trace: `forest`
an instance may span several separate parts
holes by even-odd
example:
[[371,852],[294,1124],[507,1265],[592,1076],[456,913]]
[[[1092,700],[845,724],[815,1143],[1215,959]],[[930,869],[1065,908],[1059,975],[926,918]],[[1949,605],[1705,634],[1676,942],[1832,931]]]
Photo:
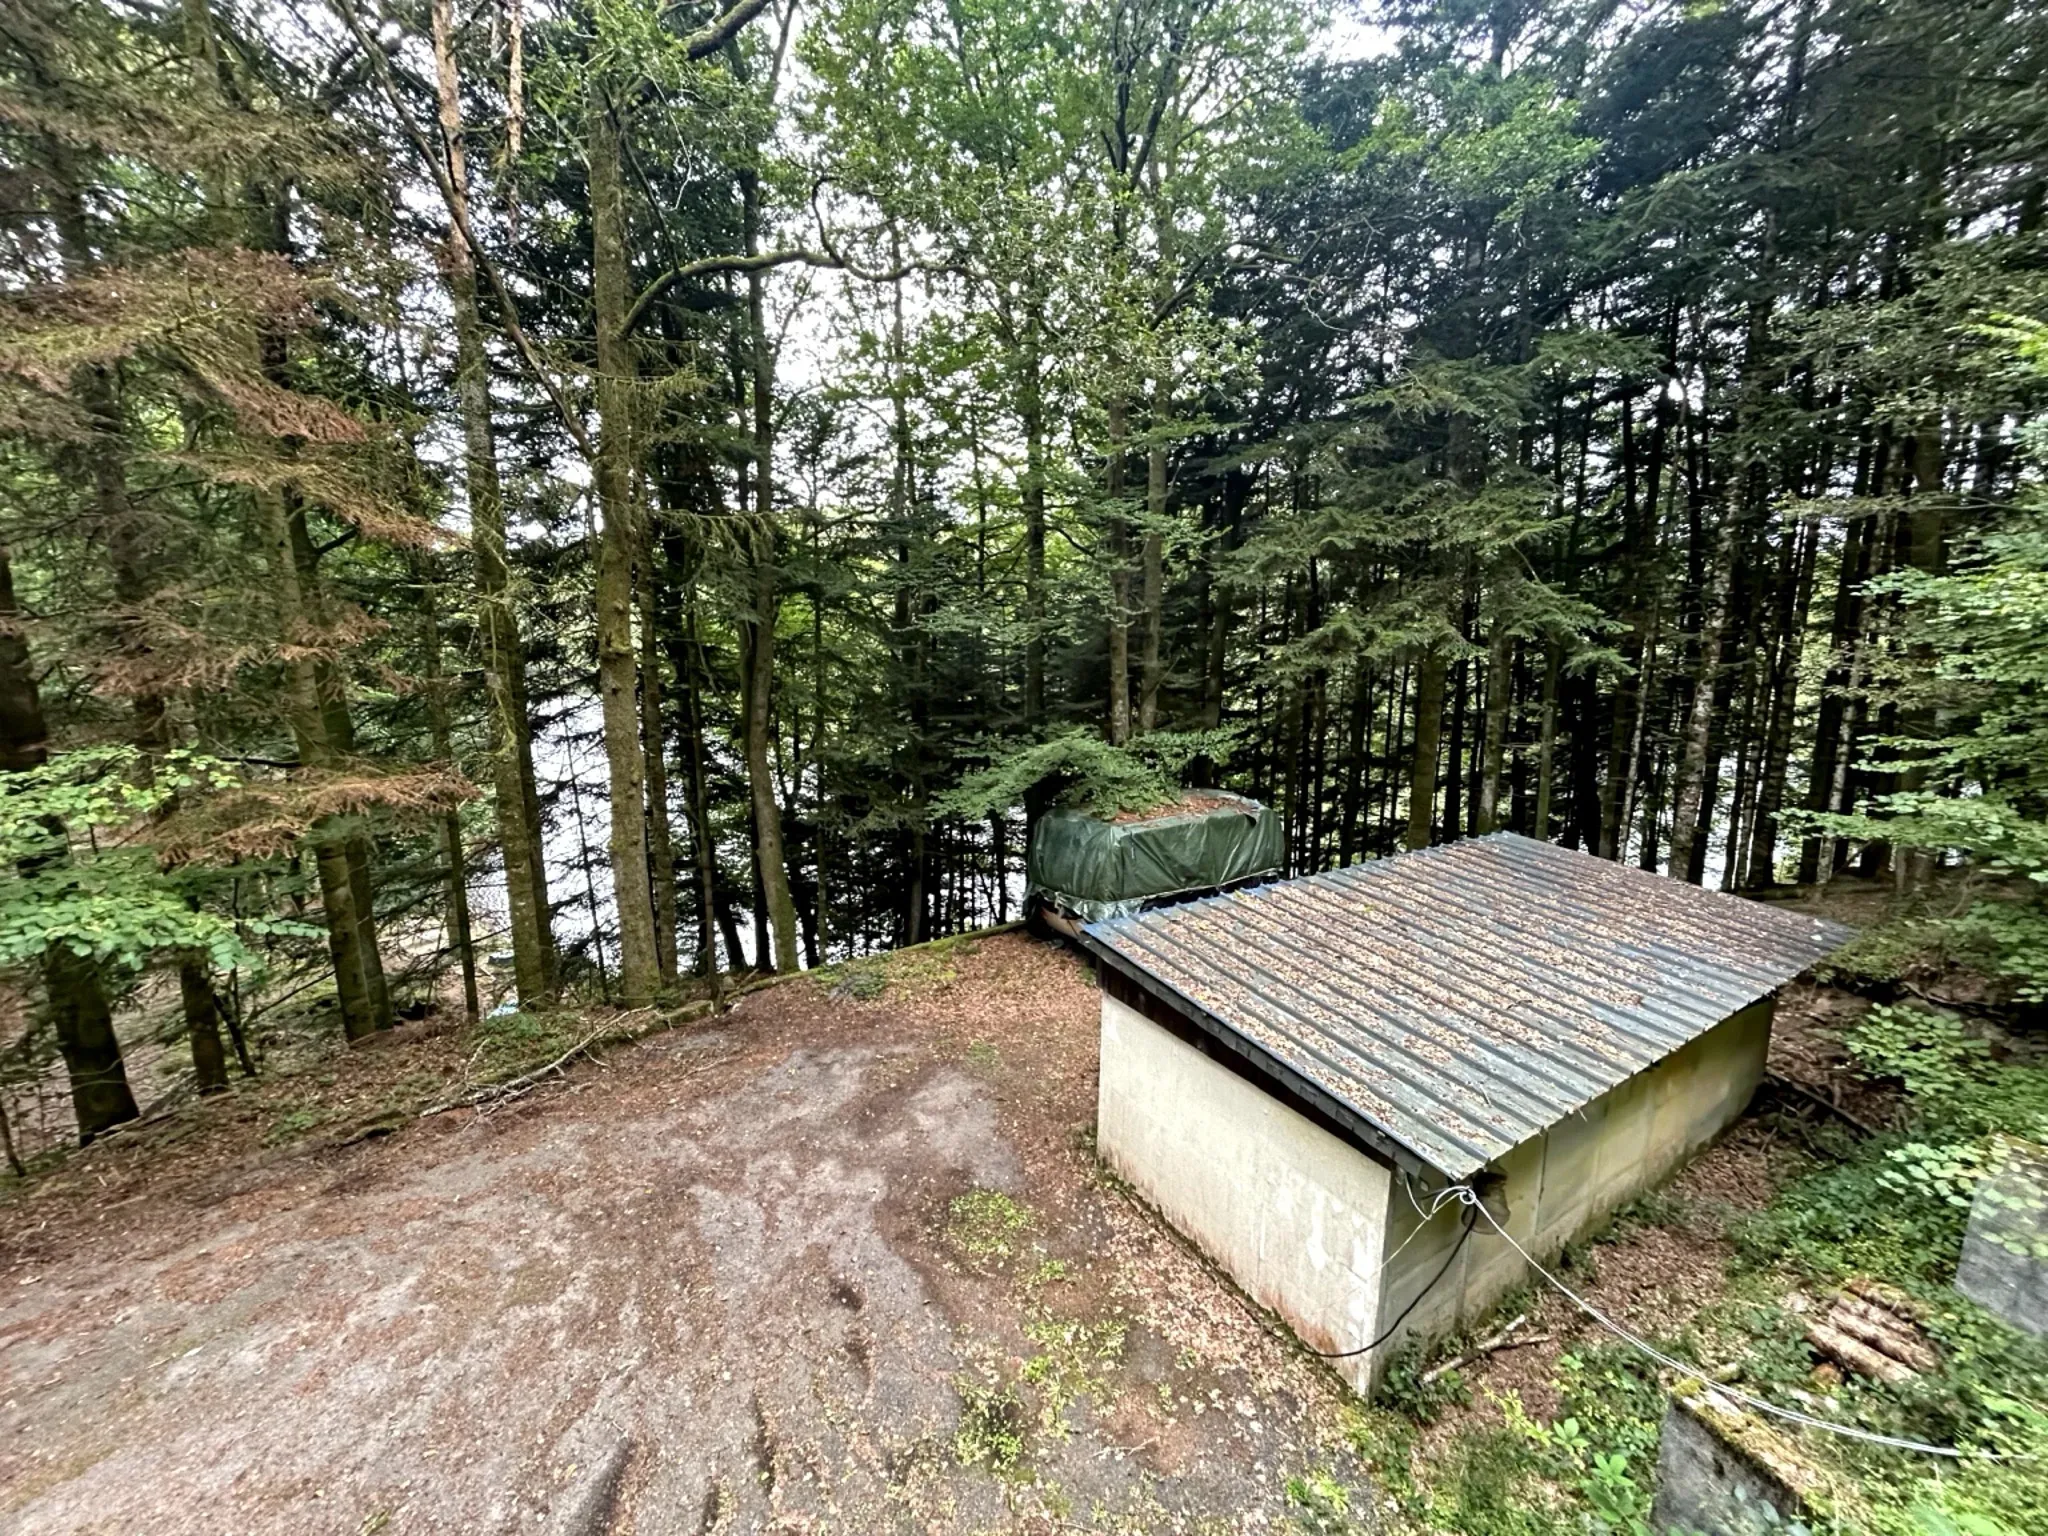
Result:
[[[2047,985],[2048,725],[2040,712],[2048,597],[2040,423],[2048,378],[2048,15],[2005,0],[1396,3],[1333,15],[1280,0],[798,0],[392,3],[388,0],[18,0],[0,31],[0,966],[14,981],[7,1071],[21,1081],[62,1060],[84,1139],[135,1115],[115,1016],[188,1053],[201,1093],[254,1069],[256,1017],[290,999],[354,1040],[435,998],[468,1009],[577,996],[637,1007],[746,972],[801,969],[1018,918],[1030,826],[1052,804],[1141,809],[1192,785],[1245,791],[1282,814],[1291,873],[1507,828],[1730,891],[1882,881],[2025,998]],[[1993,901],[1955,872],[2026,877]]]
[[[0,1412],[0,1520],[31,1529],[522,1529],[603,1467],[601,1496],[702,1529],[1276,1530],[1430,1536],[1646,1536],[1675,1363],[1767,1401],[1814,1470],[1785,1536],[2021,1536],[2048,1526],[2048,1344],[1958,1293],[1966,1235],[2048,1113],[2048,7],[2014,0],[6,0],[0,7]],[[1689,884],[1859,926],[1854,945],[1780,994],[1763,1093],[1717,1145],[1559,1259],[1491,1318],[1391,1366],[1369,1405],[1151,1218],[1096,1153],[1097,984],[1073,953],[1026,936],[1032,830],[1057,810],[1140,818],[1206,790],[1256,798],[1280,820],[1288,876],[1509,832],[1631,867],[1575,866],[1696,904]],[[575,1416],[595,1401],[638,1427],[615,1447]],[[2038,1178],[2024,1258],[2048,1298]]]

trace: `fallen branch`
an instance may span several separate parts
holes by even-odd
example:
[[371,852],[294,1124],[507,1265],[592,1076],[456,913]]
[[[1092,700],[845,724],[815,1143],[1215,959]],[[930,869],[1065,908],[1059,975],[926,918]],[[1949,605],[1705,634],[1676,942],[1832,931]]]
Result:
[[1877,1134],[1875,1128],[1813,1089],[1795,1080],[1774,1072],[1766,1074],[1765,1081],[1776,1089],[1787,1090],[1842,1119],[1847,1124],[1866,1136]]
[[1517,1338],[1511,1336],[1527,1319],[1527,1313],[1518,1315],[1503,1327],[1465,1352],[1444,1361],[1426,1371],[1421,1378],[1421,1384],[1426,1387],[1454,1370],[1500,1351],[1551,1341],[1552,1333],[1532,1334]]
[[416,1118],[427,1118],[454,1109],[504,1103],[522,1096],[550,1077],[562,1075],[569,1063],[610,1045],[628,1044],[688,1022],[729,1010],[740,998],[788,979],[789,975],[773,975],[724,991],[721,1005],[703,999],[666,1012],[646,1008],[617,1016],[609,1028],[596,1030],[554,1060],[511,1079],[486,1085],[421,1109]]
[[503,1082],[488,1085],[420,1110],[418,1118],[426,1118],[457,1108],[472,1107],[488,1102],[499,1102],[521,1096],[549,1076],[559,1074],[566,1065],[614,1035],[612,1031],[594,1031],[557,1058],[534,1070]]

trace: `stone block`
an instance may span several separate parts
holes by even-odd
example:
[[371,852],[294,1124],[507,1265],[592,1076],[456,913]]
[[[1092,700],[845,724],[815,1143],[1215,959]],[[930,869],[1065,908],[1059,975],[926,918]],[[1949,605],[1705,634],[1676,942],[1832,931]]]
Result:
[[1994,1146],[1992,1170],[1980,1183],[1975,1194],[1956,1279],[1956,1289],[2009,1323],[2038,1336],[2048,1336],[2048,1147],[2002,1136]]
[[1682,1385],[1672,1396],[1663,1424],[1658,1467],[1658,1491],[1650,1522],[1653,1533],[1713,1536],[1772,1536],[1787,1521],[1811,1518],[1827,1506],[1824,1481],[1782,1434],[1706,1385],[1695,1381]]

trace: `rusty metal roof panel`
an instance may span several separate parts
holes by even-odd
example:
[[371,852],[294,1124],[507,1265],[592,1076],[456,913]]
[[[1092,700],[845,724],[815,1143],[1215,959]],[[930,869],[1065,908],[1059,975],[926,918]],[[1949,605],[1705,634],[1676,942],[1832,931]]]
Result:
[[1392,1145],[1453,1179],[1463,1179],[1798,975],[1848,940],[1851,930],[1792,908],[1747,901],[1513,834],[1498,834],[1087,925],[1089,946],[1213,1030],[1273,1076],[1310,1085]]

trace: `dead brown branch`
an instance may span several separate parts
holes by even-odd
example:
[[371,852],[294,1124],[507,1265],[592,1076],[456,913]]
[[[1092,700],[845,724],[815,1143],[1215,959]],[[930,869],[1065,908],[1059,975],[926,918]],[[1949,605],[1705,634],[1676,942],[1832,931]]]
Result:
[[1428,1369],[1420,1378],[1422,1386],[1428,1386],[1453,1371],[1503,1350],[1527,1346],[1549,1341],[1554,1336],[1548,1332],[1514,1337],[1515,1332],[1527,1321],[1528,1314],[1522,1312],[1505,1325],[1467,1350]]
[[1791,1093],[1838,1117],[1864,1135],[1876,1135],[1875,1129],[1850,1112],[1806,1085],[1777,1073],[1767,1073],[1764,1080],[1774,1088]]

